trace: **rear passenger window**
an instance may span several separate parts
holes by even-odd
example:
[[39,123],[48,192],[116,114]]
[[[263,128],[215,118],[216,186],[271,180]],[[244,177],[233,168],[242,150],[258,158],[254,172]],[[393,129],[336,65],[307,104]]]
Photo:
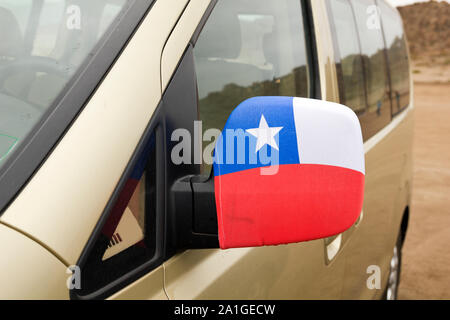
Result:
[[388,58],[391,83],[391,97],[393,105],[393,112],[396,113],[409,105],[410,95],[410,80],[408,54],[407,55],[406,40],[401,17],[397,10],[391,7],[383,1],[378,1],[380,6],[382,21],[386,44]]
[[331,24],[335,37],[335,53],[337,61],[337,66],[341,99],[341,102],[354,110],[359,115],[363,114],[366,110],[366,106],[363,69],[360,46],[358,38],[358,33],[352,8],[348,0],[330,0],[329,7],[332,18]]
[[360,121],[364,140],[367,140],[389,123],[392,115],[387,62],[387,58],[379,13],[375,0],[329,0],[329,11],[335,48],[336,64],[340,94],[340,102],[353,109],[358,116]]
[[[222,129],[232,110],[245,99],[256,96],[288,96],[309,97],[309,80],[301,1],[297,0],[219,0],[203,29],[194,48],[199,98],[199,116],[203,123],[203,131],[212,128]],[[202,172],[210,172],[210,167],[204,167]]]
[[365,78],[365,83],[367,95],[367,108],[365,113],[359,117],[363,128],[363,135],[367,140],[391,121],[391,107],[389,93],[389,86],[387,72],[386,56],[384,50],[384,41],[376,5],[374,0],[359,0],[351,2],[355,13],[361,48]]

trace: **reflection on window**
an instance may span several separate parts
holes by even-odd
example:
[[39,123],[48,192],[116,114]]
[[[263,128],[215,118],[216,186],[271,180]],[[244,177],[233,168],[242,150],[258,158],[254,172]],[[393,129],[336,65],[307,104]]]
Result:
[[58,57],[53,57],[59,31],[61,27],[61,22],[64,18],[64,10],[65,8],[64,1],[56,0],[46,0],[44,2],[37,27],[36,36],[33,43],[32,56],[52,57],[57,58]]
[[357,0],[351,2],[355,14],[358,30],[361,47],[367,96],[367,110],[359,118],[361,123],[364,139],[368,139],[390,122],[391,118],[391,107],[389,95],[389,87],[387,73],[386,56],[384,50],[384,42],[381,28],[373,27],[369,28],[367,23],[369,15],[366,9],[375,5],[375,0]]
[[351,5],[348,0],[333,0],[329,1],[337,42],[337,52],[340,59],[340,65],[337,66],[339,71],[341,91],[341,102],[354,110],[359,115],[365,112],[366,104],[363,69],[362,61],[357,29]]
[[381,11],[382,21],[386,42],[386,46],[388,51],[388,56],[391,84],[391,97],[393,104],[395,113],[408,106],[410,98],[410,81],[409,66],[405,35],[401,18],[398,12],[386,4],[382,1],[379,2]]
[[[309,85],[307,61],[303,22],[300,1],[294,0],[223,0],[218,2],[201,33],[194,50],[198,85],[200,118],[203,122],[203,131],[212,128],[222,129],[231,111],[247,98],[258,96],[292,96],[307,97],[309,92]],[[211,167],[204,167],[202,171],[208,173]]]
[[[7,158],[14,154],[16,148],[39,121],[83,63],[92,53],[101,38],[125,5],[127,0],[0,0],[0,135],[12,137],[16,142],[13,149],[9,149],[10,143],[4,139],[0,139],[0,168]],[[4,149],[11,150],[5,154]]]

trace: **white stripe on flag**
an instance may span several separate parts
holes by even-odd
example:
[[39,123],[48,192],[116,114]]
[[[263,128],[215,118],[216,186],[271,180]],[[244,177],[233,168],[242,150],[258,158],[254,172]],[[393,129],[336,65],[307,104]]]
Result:
[[355,170],[365,174],[363,142],[359,121],[355,113],[349,108],[340,104],[310,99],[294,98],[293,102],[294,118],[296,130],[300,164],[315,164],[336,166]]

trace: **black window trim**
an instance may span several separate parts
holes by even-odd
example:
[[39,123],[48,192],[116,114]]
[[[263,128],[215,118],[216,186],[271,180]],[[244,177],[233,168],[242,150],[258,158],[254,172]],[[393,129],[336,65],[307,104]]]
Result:
[[0,216],[6,211],[8,207],[37,171],[59,142],[88,102],[119,56],[151,8],[155,0],[130,0],[119,16],[115,20],[108,31],[94,49],[95,54],[92,59],[83,63],[75,75],[58,96],[55,101],[15,151],[15,155],[7,159],[0,171]]
[[319,67],[318,56],[318,52],[315,31],[313,14],[312,7],[312,0],[301,0],[301,4],[305,37],[309,78],[310,87],[309,98],[314,99],[322,99]]
[[147,128],[134,152],[132,157],[93,231],[77,262],[77,266],[81,268],[81,278],[83,275],[83,270],[91,253],[94,248],[103,228],[109,217],[111,211],[114,207],[127,181],[131,175],[143,152],[147,146],[150,138],[155,136],[156,168],[156,204],[155,229],[155,250],[152,258],[134,268],[130,271],[97,290],[85,295],[80,295],[76,289],[69,291],[71,300],[85,300],[104,299],[112,295],[146,274],[164,262],[165,243],[164,239],[165,223],[165,201],[166,197],[165,188],[165,165],[166,161],[165,154],[165,128],[164,113],[162,109],[163,100],[161,100],[152,117]]

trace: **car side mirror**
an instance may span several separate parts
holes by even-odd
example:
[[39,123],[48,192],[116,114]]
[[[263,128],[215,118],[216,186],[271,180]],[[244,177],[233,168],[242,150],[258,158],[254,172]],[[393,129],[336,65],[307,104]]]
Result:
[[[190,224],[190,232],[181,232],[185,246],[195,248],[216,247],[217,235],[212,231],[217,225],[218,243],[222,249],[287,244],[324,238],[341,233],[353,225],[361,213],[363,201],[365,172],[363,140],[358,118],[350,108],[339,104],[318,100],[287,97],[256,97],[244,101],[232,112],[216,144],[212,178],[201,180],[194,177],[189,183],[193,191],[193,216],[179,220],[178,228],[186,228],[186,224]],[[194,230],[194,225],[201,226],[211,231]]]
[[252,247],[293,243],[328,237],[343,232],[354,224],[362,209],[364,186],[364,155],[362,135],[358,118],[350,108],[337,104],[318,100],[284,97],[258,97],[244,101],[231,113],[216,147],[214,174],[220,248]]

